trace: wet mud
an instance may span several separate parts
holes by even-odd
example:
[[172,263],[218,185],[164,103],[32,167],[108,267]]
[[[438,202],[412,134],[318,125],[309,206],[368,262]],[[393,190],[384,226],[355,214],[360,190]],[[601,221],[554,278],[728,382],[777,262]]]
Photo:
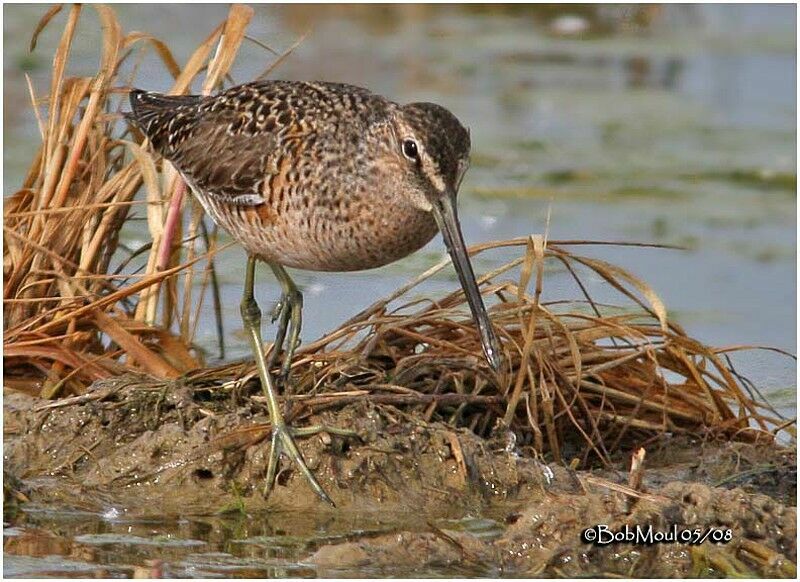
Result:
[[[10,390],[5,392],[4,501],[4,551],[13,564],[9,575],[79,572],[102,563],[108,575],[355,576],[373,575],[658,576],[794,576],[796,559],[796,459],[793,451],[782,447],[664,437],[649,442],[641,486],[628,488],[629,455],[620,453],[613,466],[576,471],[535,457],[501,430],[490,440],[439,422],[425,423],[422,411],[360,401],[299,416],[298,426],[317,424],[354,430],[358,438],[343,438],[326,433],[298,440],[303,456],[338,506],[332,510],[317,499],[297,470],[284,458],[273,493],[265,500],[262,494],[270,435],[266,407],[258,396],[128,376],[95,384],[87,395],[48,403]],[[615,533],[636,527],[653,532],[714,531],[701,543],[587,543],[585,530],[600,525]],[[113,547],[128,548],[112,561],[102,556]]]

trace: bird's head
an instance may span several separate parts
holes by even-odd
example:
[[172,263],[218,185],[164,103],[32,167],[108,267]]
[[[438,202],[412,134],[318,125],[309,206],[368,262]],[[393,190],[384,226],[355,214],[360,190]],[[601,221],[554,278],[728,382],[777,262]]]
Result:
[[468,168],[471,142],[469,132],[452,113],[443,107],[432,103],[412,103],[399,108],[392,127],[394,136],[395,164],[404,168],[400,195],[419,210],[433,214],[455,267],[480,333],[484,353],[491,366],[498,371],[501,362],[499,345],[485,309],[468,256],[457,213],[456,197],[463,178]]
[[469,166],[470,144],[470,133],[448,109],[432,103],[411,103],[400,108],[393,124],[396,150],[395,155],[399,158],[398,162],[404,166],[406,179],[404,195],[410,203],[422,210],[431,212],[438,199],[445,197],[455,197],[465,173]]

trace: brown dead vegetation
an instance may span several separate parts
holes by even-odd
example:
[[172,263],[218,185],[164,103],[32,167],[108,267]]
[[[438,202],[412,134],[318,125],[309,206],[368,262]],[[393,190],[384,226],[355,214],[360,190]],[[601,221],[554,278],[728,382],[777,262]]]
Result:
[[[664,304],[649,286],[620,267],[575,252],[589,245],[614,244],[588,241],[548,241],[540,235],[472,247],[473,254],[501,247],[519,248],[519,257],[481,278],[483,293],[495,301],[490,313],[504,344],[505,366],[500,374],[491,374],[482,359],[479,337],[465,314],[463,296],[459,290],[435,302],[408,302],[408,292],[449,264],[441,262],[392,295],[377,302],[332,333],[302,348],[293,364],[295,419],[363,400],[417,412],[425,421],[440,420],[487,437],[500,427],[515,435],[517,445],[560,462],[574,457],[608,464],[614,451],[663,433],[714,435],[751,441],[772,439],[782,430],[794,439],[793,421],[783,419],[760,402],[725,356],[744,347],[714,348],[695,340],[669,318]],[[53,64],[50,91],[43,97],[28,83],[43,142],[20,189],[5,202],[4,217],[4,365],[7,385],[47,398],[92,399],[91,382],[133,371],[199,388],[214,386],[214,391],[257,390],[252,364],[232,364],[208,370],[192,345],[201,303],[217,296],[214,256],[220,249],[214,230],[205,226],[201,210],[170,165],[155,157],[119,113],[133,78],[121,78],[122,65],[150,46],[175,79],[170,94],[187,93],[193,80],[204,74],[202,91],[213,92],[226,81],[253,11],[236,5],[181,68],[165,43],[143,32],[124,33],[111,8],[95,5],[90,8],[70,7]],[[546,264],[563,266],[585,292],[581,277],[590,272],[621,293],[624,306],[598,305],[587,292],[575,301],[541,302]],[[95,77],[70,77],[67,71],[76,24],[86,10],[96,10],[102,25],[102,58]],[[136,209],[144,209],[151,243],[132,250],[120,245],[120,231]],[[32,36],[31,47],[62,8],[49,10]],[[144,272],[131,274],[126,264],[137,256],[147,256]],[[506,275],[518,267],[520,276],[512,282]]]

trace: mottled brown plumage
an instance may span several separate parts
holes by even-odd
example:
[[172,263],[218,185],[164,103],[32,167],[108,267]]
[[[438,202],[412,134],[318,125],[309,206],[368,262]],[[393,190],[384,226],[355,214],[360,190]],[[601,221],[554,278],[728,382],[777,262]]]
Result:
[[[242,312],[269,401],[273,425],[273,447],[268,474],[268,487],[272,483],[280,442],[294,458],[320,496],[331,501],[307,469],[279,412],[267,367],[274,363],[288,327],[289,337],[283,369],[285,375],[299,334],[301,296],[282,266],[322,271],[348,271],[374,268],[399,259],[419,249],[441,230],[477,323],[487,359],[495,370],[499,365],[499,348],[483,305],[466,252],[456,212],[456,194],[469,162],[470,134],[449,110],[431,103],[398,104],[362,88],[341,84],[317,82],[263,81],[236,86],[214,96],[170,96],[135,90],[129,95],[133,110],[130,117],[149,139],[153,147],[176,167],[211,217],[244,246],[250,256]],[[254,259],[268,262],[283,286],[278,336],[268,364],[261,353],[260,312],[252,297]]]
[[342,84],[269,81],[237,86],[213,97],[169,97],[143,92],[132,92],[133,115],[156,149],[176,166],[212,218],[231,233],[251,253],[267,261],[309,270],[346,271],[374,268],[400,259],[426,244],[437,232],[437,223],[424,203],[409,197],[409,192],[423,190],[401,151],[396,134],[410,127],[430,137],[426,144],[444,174],[454,181],[460,165],[468,163],[469,135],[449,111],[429,103],[402,107],[367,90]]

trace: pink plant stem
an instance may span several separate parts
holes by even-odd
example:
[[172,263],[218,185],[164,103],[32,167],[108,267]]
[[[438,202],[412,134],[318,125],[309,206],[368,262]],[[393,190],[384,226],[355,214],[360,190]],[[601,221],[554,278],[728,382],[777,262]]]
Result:
[[159,251],[157,263],[157,270],[163,270],[168,267],[173,241],[177,227],[178,221],[181,216],[180,210],[183,197],[186,190],[186,183],[179,177],[177,180],[176,188],[171,199],[165,223],[164,232]]

